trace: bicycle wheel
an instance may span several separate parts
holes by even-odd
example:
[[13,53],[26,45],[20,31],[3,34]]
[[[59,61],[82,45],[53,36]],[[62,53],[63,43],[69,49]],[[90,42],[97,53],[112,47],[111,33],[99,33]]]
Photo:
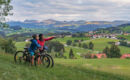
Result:
[[54,61],[51,55],[47,54],[44,54],[49,57],[51,65],[51,67],[54,67]]
[[15,63],[24,63],[26,58],[25,53],[24,55],[24,51],[17,51],[14,56],[14,59]]
[[43,56],[39,58],[41,58],[42,65],[48,68],[50,65],[50,58],[48,56],[44,55]]

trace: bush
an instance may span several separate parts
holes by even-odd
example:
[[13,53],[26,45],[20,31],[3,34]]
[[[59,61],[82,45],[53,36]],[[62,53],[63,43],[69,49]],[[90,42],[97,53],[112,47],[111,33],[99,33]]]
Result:
[[45,45],[49,47],[48,50],[50,53],[53,49],[54,51],[55,52],[61,52],[61,51],[65,52],[64,45],[61,43],[57,41],[50,41],[45,44]]
[[70,49],[69,56],[70,59],[74,59],[74,54],[72,49]]
[[79,42],[79,40],[74,40],[74,42]]
[[83,43],[82,47],[86,49],[88,48],[88,45],[85,43]]
[[89,44],[89,49],[93,49],[92,50],[94,49],[94,45],[91,41]]
[[83,45],[80,43],[77,45],[80,47]]
[[0,48],[6,52],[7,53],[15,53],[16,51],[15,43],[14,43],[12,39],[6,39],[6,40],[2,38],[0,38],[0,42],[1,40],[0,44]]
[[69,45],[73,44],[72,43],[72,41],[71,40],[67,40],[66,44]]
[[112,56],[110,55],[110,51],[109,47],[107,47],[103,50],[103,54],[104,52],[107,56],[108,57]]
[[97,57],[95,54],[93,58],[96,59]]

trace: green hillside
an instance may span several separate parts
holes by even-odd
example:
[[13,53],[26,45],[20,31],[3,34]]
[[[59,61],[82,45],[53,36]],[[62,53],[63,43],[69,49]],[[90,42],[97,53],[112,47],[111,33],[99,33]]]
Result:
[[130,26],[125,26],[127,27],[121,27],[122,30],[126,32],[129,32],[130,34]]
[[[68,57],[70,49],[72,48],[74,53],[76,57],[76,58],[80,58],[80,54],[92,52],[90,53],[98,53],[103,51],[103,50],[106,46],[110,47],[112,45],[108,43],[111,42],[117,42],[120,40],[112,39],[104,38],[98,39],[94,39],[90,40],[86,38],[83,38],[85,40],[81,43],[87,43],[87,44],[92,41],[94,44],[94,50],[86,49],[78,47],[78,43],[77,46],[65,46],[65,51],[64,55]],[[65,37],[64,39],[60,38],[54,40],[59,41],[64,44],[65,44],[68,39],[72,40],[72,41],[76,39],[79,40],[82,38],[78,38]],[[23,50],[23,48],[24,48],[26,43],[24,42],[16,42],[17,51],[18,50]],[[129,53],[130,53],[130,51],[129,47],[121,46],[119,46],[120,49],[122,54]]]
[[[95,44],[94,46],[94,50],[99,51],[103,51],[103,50],[106,46],[110,47],[112,45],[108,43],[111,42],[118,42],[119,40],[114,39],[102,38],[100,39],[96,39],[88,41],[87,41],[84,43],[89,43],[91,41]],[[129,47],[119,46],[120,49],[122,54],[126,53],[130,53],[130,51]]]
[[122,37],[129,41],[130,41],[130,35],[120,35],[116,37]]
[[114,33],[118,33],[125,32],[130,33],[130,24],[124,24],[116,27],[112,27],[101,29],[97,29],[97,32],[100,33],[110,33],[108,34]]
[[128,60],[110,59],[112,60],[107,59],[97,60],[91,59],[93,60],[88,60],[80,59],[72,60],[66,59],[68,60],[62,59],[55,59],[55,67],[53,68],[48,68],[48,69],[41,66],[37,67],[32,67],[27,65],[21,64],[15,64],[13,61],[13,56],[11,55],[4,54],[0,53],[0,80],[35,80],[130,80],[130,71],[129,67],[130,65],[130,61]]

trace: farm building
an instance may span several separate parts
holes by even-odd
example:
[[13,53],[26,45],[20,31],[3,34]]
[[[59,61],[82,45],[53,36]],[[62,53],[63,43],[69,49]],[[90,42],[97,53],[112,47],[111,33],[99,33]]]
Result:
[[91,58],[95,58],[95,57],[99,59],[103,58],[107,58],[107,57],[105,53],[102,53],[98,54],[91,54]]
[[123,54],[121,57],[121,59],[123,59],[130,58],[130,54]]

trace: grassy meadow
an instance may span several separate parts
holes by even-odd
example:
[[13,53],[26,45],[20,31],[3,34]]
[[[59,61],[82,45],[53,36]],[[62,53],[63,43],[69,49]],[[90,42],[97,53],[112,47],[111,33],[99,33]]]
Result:
[[[54,68],[46,68],[42,66],[38,66],[38,67],[22,64],[18,64],[14,63],[13,59],[13,55],[4,53],[0,51],[0,80],[11,80],[9,79],[16,80],[56,80],[130,80],[130,60],[128,59],[115,59],[117,58],[111,59],[84,59],[80,57],[80,54],[84,53],[93,52],[97,53],[95,52],[101,51],[107,46],[111,47],[109,46],[111,45],[107,42],[116,42],[119,40],[112,39],[108,39],[104,38],[100,39],[93,39],[91,40],[87,38],[83,38],[85,40],[81,43],[87,43],[87,44],[91,41],[95,44],[94,49],[93,51],[88,49],[80,48],[77,46],[65,46],[65,51],[64,55],[68,57],[70,49],[72,48],[75,55],[77,59],[71,59],[55,58],[55,60],[54,58],[55,64]],[[75,39],[77,40],[81,40],[82,38],[76,38],[66,37],[64,38],[59,38],[54,40],[59,41],[64,44],[65,44],[67,40],[71,40],[74,41]],[[16,42],[17,51],[18,50],[23,50],[23,49],[27,43],[25,42]],[[130,52],[129,49],[130,48],[119,46],[121,49],[122,53],[127,51]]]
[[130,40],[130,35],[120,35],[117,37],[123,37],[127,39],[129,42]]
[[101,60],[93,59],[86,60],[84,59],[77,59],[73,60],[67,59],[55,59],[55,67],[53,68],[45,68],[42,66],[36,67],[32,67],[28,65],[22,64],[15,64],[13,60],[13,56],[8,54],[2,53],[0,53],[0,73],[0,80],[26,80],[24,79],[29,80],[130,80],[130,67],[129,69],[130,64],[130,60],[126,59],[127,60],[113,59],[99,59]]
[[[83,38],[83,40],[85,40],[81,43],[87,43],[88,45],[89,42],[93,42],[94,44],[94,50],[86,49],[80,47],[79,48],[77,43],[77,46],[65,46],[65,51],[64,55],[68,57],[70,49],[72,48],[74,53],[76,57],[76,58],[80,58],[80,54],[89,53],[98,53],[103,51],[103,50],[106,46],[110,47],[112,45],[108,43],[111,42],[117,42],[120,40],[114,39],[103,38],[99,39],[91,39],[91,40],[88,38]],[[59,41],[64,44],[66,44],[66,41],[69,40],[73,40],[71,41],[77,40],[81,40],[82,38],[76,38],[67,37],[63,38],[58,38],[53,41]],[[28,42],[16,42],[17,51],[18,50],[23,50],[23,49],[27,43]],[[121,46],[119,46],[120,49],[122,54],[129,53],[130,53],[130,51],[129,47]]]

